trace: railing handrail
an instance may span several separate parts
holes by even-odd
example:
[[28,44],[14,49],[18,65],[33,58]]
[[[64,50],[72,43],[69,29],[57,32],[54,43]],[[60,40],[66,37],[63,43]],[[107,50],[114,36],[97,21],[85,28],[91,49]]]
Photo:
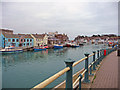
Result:
[[[68,67],[65,68],[52,76],[47,79],[34,87],[33,86],[33,90],[35,88],[44,88],[45,87],[58,78],[62,75],[69,70],[71,69]],[[88,58],[86,57],[83,58],[75,62],[72,66],[73,67],[74,67],[78,64]],[[94,54],[93,52],[90,56],[89,54],[89,57],[93,56]]]
[[73,68],[75,66],[86,59],[88,57],[85,57],[79,60],[73,64]]
[[45,87],[55,80],[62,75],[69,70],[71,69],[68,67],[65,68],[54,75],[42,82],[36,86],[32,88],[44,88]]

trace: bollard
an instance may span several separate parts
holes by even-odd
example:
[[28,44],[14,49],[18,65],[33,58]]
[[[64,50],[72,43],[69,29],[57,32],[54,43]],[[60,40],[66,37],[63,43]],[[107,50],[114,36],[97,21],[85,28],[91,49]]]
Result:
[[93,70],[96,70],[95,66],[96,62],[95,61],[95,53],[97,52],[93,51],[94,55],[93,56],[93,62],[94,62],[93,66]]
[[66,90],[71,89],[69,90],[73,90],[72,75],[72,66],[75,61],[73,61],[70,59],[65,61],[66,65],[66,67],[70,67],[70,70],[66,72]]
[[89,83],[90,81],[88,75],[89,75],[88,70],[88,58],[89,54],[85,54],[85,55],[87,58],[85,61],[85,68],[87,71],[85,73],[85,77],[83,82],[85,83]]
[[81,83],[82,75],[80,73],[79,78],[80,76],[79,83],[79,90],[81,90]]

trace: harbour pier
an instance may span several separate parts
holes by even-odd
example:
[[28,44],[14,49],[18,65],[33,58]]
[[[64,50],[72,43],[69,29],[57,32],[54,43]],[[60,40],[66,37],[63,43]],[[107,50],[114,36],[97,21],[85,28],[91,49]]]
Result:
[[[61,76],[66,73],[66,80],[65,80],[61,83],[54,87],[53,86],[53,90],[55,89],[62,88],[73,90],[73,89],[77,89],[81,90],[83,88],[113,88],[113,87],[93,87],[96,86],[97,83],[98,85],[99,86],[100,86],[99,82],[101,82],[102,85],[104,81],[104,80],[107,82],[102,86],[110,85],[110,84],[115,82],[115,81],[113,82],[112,81],[113,80],[117,80],[115,79],[118,77],[114,78],[115,76],[116,74],[117,75],[116,70],[112,70],[117,67],[116,63],[117,65],[116,59],[118,59],[113,57],[117,57],[116,54],[116,49],[118,48],[114,47],[116,48],[99,49],[101,50],[93,51],[93,53],[92,54],[86,53],[85,52],[85,57],[76,62],[75,62],[72,60],[65,60],[66,68],[65,68],[49,78],[37,85],[32,88],[32,90],[37,89],[42,89],[44,88],[55,80]],[[73,68],[80,63],[82,62],[85,61],[85,65],[83,69],[79,70],[78,72],[73,75]],[[115,75],[109,75],[110,74],[112,74],[108,72],[111,70],[114,71],[111,73],[115,73]],[[89,58],[92,57],[93,59],[93,60],[90,64],[89,62]],[[115,84],[114,88],[117,88],[117,85],[115,85],[119,83],[115,83],[114,86]],[[110,77],[112,80],[110,81],[112,82],[109,82]],[[107,74],[105,77],[104,73],[106,73]],[[109,78],[109,79],[107,79],[107,75],[108,75]],[[112,67],[112,64],[116,64],[114,65]],[[102,78],[101,76],[100,74],[102,74]],[[99,80],[103,80],[103,81],[99,81]],[[104,79],[102,79],[103,77]]]

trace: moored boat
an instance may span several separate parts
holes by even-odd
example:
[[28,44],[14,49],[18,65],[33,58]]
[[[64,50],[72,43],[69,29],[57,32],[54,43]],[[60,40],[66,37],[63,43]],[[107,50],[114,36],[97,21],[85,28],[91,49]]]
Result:
[[49,47],[46,45],[44,45],[44,48],[48,49]]
[[67,43],[66,45],[67,47],[71,47],[73,45],[71,43]]
[[14,47],[5,47],[5,49],[1,49],[0,52],[1,53],[16,53],[23,52],[23,50],[21,49],[17,49]]
[[63,45],[54,45],[55,50],[56,49],[63,48]]
[[79,45],[73,44],[72,43],[71,47],[79,47]]
[[46,50],[46,48],[44,47],[38,47],[40,48],[36,47],[35,46],[34,51],[39,51]]

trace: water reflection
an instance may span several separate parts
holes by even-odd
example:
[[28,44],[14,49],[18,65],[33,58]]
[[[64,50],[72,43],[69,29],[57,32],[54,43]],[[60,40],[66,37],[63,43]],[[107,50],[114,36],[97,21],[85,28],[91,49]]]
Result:
[[[75,48],[67,48],[67,47],[60,49],[49,49],[45,51],[40,51],[36,52],[32,51],[20,53],[14,54],[4,54],[2,55],[3,79],[3,87],[6,88],[30,88],[37,84],[38,83],[42,82],[44,80],[53,75],[64,68],[65,68],[65,65],[64,60],[71,58],[71,59],[76,61],[79,60],[84,57],[84,52],[93,53],[91,52],[100,48],[103,48],[103,45],[96,46],[94,45],[88,45],[86,46]],[[52,86],[56,85],[65,78],[64,74],[63,76],[51,85],[48,87],[54,87]],[[74,68],[74,73],[80,69],[84,67],[84,62]]]
[[65,55],[62,53],[64,53],[69,49],[65,48],[63,49],[51,49],[47,50],[49,49],[42,51],[38,51],[36,52],[32,51],[20,53],[14,54],[3,54],[2,57],[2,62],[4,67],[8,68],[10,66],[17,66],[15,65],[22,63],[27,62],[31,63],[29,62],[36,62],[36,59],[38,61],[42,61],[40,62],[44,61],[45,63],[46,59],[47,57],[48,59],[48,54],[50,56],[51,54],[52,56],[54,52],[56,56],[63,55]]

